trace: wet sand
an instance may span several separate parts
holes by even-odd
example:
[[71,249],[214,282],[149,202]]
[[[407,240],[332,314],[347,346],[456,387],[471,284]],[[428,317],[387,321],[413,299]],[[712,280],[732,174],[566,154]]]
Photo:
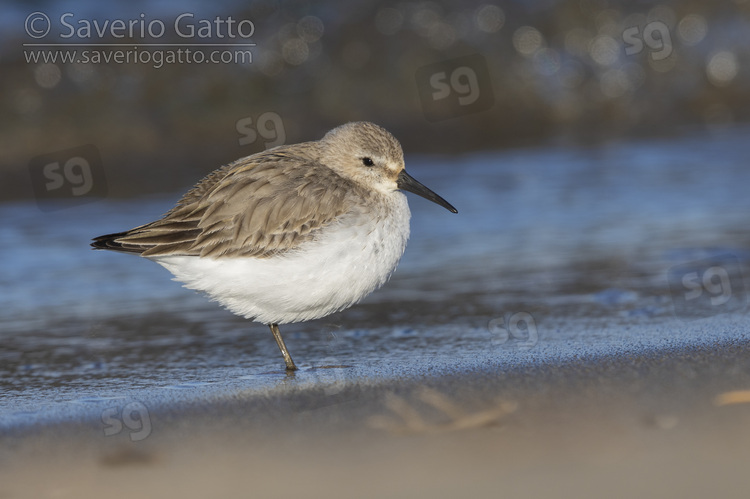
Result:
[[[149,411],[152,431],[144,440],[132,441],[129,430],[105,438],[102,422],[59,424],[4,435],[0,463],[0,497],[315,497],[454,497],[476,494],[504,497],[746,497],[750,479],[746,470],[750,457],[750,405],[720,398],[720,394],[750,388],[750,342],[727,341],[703,346],[639,355],[612,355],[506,370],[500,365],[457,374],[382,381],[347,380],[346,384],[326,383],[290,389],[283,383],[267,391],[240,392],[213,400],[193,401]],[[733,401],[743,401],[742,392]]]
[[[150,262],[89,251],[89,237],[137,225],[162,214],[175,198],[96,203],[44,214],[31,204],[0,205],[8,256],[0,261],[0,278],[13,293],[0,294],[0,499],[20,497],[458,497],[745,497],[748,484],[750,403],[718,404],[720,394],[750,389],[750,319],[746,289],[750,242],[744,229],[750,207],[747,133],[741,130],[723,137],[696,137],[587,150],[547,149],[472,156],[460,160],[423,158],[408,163],[416,176],[457,204],[461,217],[436,217],[428,203],[413,202],[412,240],[393,280],[361,304],[325,319],[287,326],[283,334],[301,370],[288,377],[267,327],[236,317],[168,279],[167,273]],[[728,401],[745,402],[748,394],[741,392]],[[534,320],[521,327],[514,317]]]

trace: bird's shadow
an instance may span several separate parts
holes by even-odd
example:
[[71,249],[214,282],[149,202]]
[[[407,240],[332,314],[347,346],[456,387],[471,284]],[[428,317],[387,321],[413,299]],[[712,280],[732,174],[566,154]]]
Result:
[[356,366],[343,364],[339,364],[337,365],[324,365],[307,367],[302,369],[294,370],[276,370],[263,372],[258,374],[265,375],[286,375],[288,379],[293,379],[296,375],[300,373],[314,371],[322,369],[344,369],[353,368]]

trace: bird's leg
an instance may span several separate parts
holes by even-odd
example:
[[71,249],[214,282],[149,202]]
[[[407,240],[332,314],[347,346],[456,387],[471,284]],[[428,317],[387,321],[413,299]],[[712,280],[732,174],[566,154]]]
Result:
[[280,332],[278,324],[270,324],[269,326],[279,348],[284,358],[286,365],[287,371],[291,371],[298,370],[291,356],[288,351]]

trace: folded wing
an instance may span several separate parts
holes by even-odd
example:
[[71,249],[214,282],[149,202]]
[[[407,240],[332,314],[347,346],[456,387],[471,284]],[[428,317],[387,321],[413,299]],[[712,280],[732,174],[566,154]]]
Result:
[[317,162],[310,156],[297,154],[293,151],[278,148],[239,160],[211,173],[186,194],[162,219],[124,232],[97,237],[92,244],[94,248],[136,253],[146,257],[169,255],[187,255],[213,258],[246,256],[265,257],[292,250],[306,241],[313,239],[317,231],[349,211],[352,205],[352,196],[358,189],[347,180]]

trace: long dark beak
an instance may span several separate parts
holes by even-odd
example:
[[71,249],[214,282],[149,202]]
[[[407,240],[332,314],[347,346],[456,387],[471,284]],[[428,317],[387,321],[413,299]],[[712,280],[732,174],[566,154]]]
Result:
[[458,211],[450,204],[441,197],[409,175],[405,170],[402,170],[398,176],[397,181],[398,188],[407,191],[411,192],[431,201],[447,209],[453,213],[458,213]]

